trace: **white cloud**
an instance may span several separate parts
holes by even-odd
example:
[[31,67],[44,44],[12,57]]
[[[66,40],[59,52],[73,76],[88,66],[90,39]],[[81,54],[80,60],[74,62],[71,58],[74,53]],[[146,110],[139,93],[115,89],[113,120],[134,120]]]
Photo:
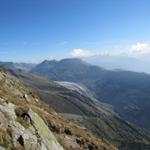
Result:
[[129,53],[135,55],[133,54],[138,55],[150,53],[150,45],[147,43],[141,43],[139,42],[133,45],[131,45],[129,52]]
[[80,58],[96,56],[108,56],[106,55],[115,56],[123,56],[138,57],[138,58],[148,54],[150,54],[150,43],[148,42],[136,42],[138,43],[130,44],[122,44],[121,46],[121,44],[113,46],[112,44],[112,46],[97,50],[93,51],[94,50],[77,49],[75,49],[70,52],[70,56],[72,57],[76,57]]
[[97,55],[95,54],[97,53],[87,50],[79,49],[75,49],[69,54],[73,57],[80,57],[78,58],[85,57],[89,57]]

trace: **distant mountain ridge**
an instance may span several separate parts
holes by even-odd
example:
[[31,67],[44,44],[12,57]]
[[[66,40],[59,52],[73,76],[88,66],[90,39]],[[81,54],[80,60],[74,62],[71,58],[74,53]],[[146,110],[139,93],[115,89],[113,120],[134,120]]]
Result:
[[27,71],[29,71],[36,66],[36,64],[28,63],[20,63],[6,62],[0,62],[0,66],[5,68],[8,69],[19,69]]
[[65,59],[58,61],[54,60],[50,61],[46,60],[41,63],[33,68],[31,71],[31,73],[32,73],[46,77],[53,80],[66,81],[73,81],[77,82],[84,79],[84,78],[91,79],[89,78],[94,78],[98,79],[101,72],[104,72],[105,74],[105,70],[104,69],[97,66],[92,66],[89,64],[81,60],[81,59],[74,58],[72,59]]

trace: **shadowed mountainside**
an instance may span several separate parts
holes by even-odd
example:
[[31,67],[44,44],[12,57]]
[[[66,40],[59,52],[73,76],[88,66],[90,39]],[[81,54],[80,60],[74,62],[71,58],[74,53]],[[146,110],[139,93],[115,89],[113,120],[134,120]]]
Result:
[[79,59],[63,59],[65,60],[58,61],[52,60],[54,61],[45,61],[33,68],[31,72],[38,75],[43,76],[49,79],[59,81],[69,81],[83,84],[89,89],[95,93],[95,97],[105,103],[107,103],[113,106],[115,111],[121,115],[125,119],[130,122],[142,127],[149,129],[150,127],[150,94],[149,96],[150,90],[150,75],[144,73],[140,73],[128,71],[114,71],[106,70],[97,66],[90,65]]

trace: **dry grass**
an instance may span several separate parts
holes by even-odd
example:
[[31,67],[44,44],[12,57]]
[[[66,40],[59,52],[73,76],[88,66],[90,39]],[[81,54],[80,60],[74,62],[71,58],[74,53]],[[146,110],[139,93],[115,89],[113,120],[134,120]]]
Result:
[[[58,115],[54,115],[51,109],[50,108],[48,112],[41,109],[37,109],[35,106],[34,108],[31,108],[37,113],[38,113],[45,122],[49,127],[51,130],[51,127],[56,130],[52,130],[57,136],[58,140],[60,141],[62,145],[65,145],[66,142],[65,139],[58,138],[60,137],[60,134],[66,134],[67,136],[66,130],[69,131],[70,135],[68,136],[72,137],[81,138],[88,143],[96,146],[98,150],[102,148],[106,148],[110,150],[114,150],[115,148],[115,147],[105,140],[100,139],[98,138],[89,131],[86,129],[82,129],[78,127],[72,123],[68,121],[63,119],[63,118]],[[47,106],[46,109],[48,109]]]
[[6,148],[8,150],[14,150],[12,140],[7,131],[5,131],[1,129],[0,130],[0,144],[1,146]]
[[23,119],[24,118],[18,117],[16,121],[19,122],[26,130],[29,126],[30,127],[31,124]]

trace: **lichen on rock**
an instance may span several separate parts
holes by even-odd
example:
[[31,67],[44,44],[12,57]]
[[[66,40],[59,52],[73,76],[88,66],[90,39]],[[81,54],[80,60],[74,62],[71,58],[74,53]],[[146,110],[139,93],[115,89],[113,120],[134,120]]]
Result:
[[35,127],[37,131],[37,135],[41,142],[41,145],[47,149],[45,150],[63,150],[62,146],[58,143],[55,137],[52,132],[51,132],[47,126],[38,114],[34,112],[30,109],[29,112],[28,112],[31,117],[32,121],[33,119],[34,127]]

